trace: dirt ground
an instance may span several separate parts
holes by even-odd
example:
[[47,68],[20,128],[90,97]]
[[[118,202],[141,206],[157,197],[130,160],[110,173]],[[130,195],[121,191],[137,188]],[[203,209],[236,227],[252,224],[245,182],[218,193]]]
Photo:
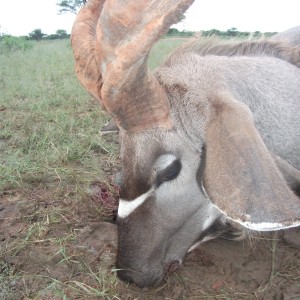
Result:
[[[189,254],[184,263],[176,272],[170,275],[160,287],[141,290],[132,285],[125,285],[115,278],[109,284],[109,292],[101,294],[93,293],[87,287],[102,285],[98,290],[104,289],[106,275],[113,272],[116,249],[117,236],[116,227],[112,219],[105,221],[98,220],[95,211],[95,193],[107,192],[103,189],[95,189],[86,206],[77,207],[67,200],[63,203],[57,203],[51,194],[46,190],[36,191],[30,195],[14,194],[2,195],[0,199],[0,241],[1,245],[0,274],[0,299],[142,299],[296,299],[300,299],[300,229],[294,229],[283,232],[262,235],[240,242],[229,241],[220,239],[208,242]],[[62,285],[63,295],[55,294],[51,288],[56,283]],[[68,207],[72,214],[65,214],[62,219],[58,217],[63,207]],[[91,278],[91,274],[95,274],[98,269],[104,272],[102,280],[98,274],[96,278]],[[84,286],[87,290],[83,293],[74,294],[74,290],[78,289],[84,291]],[[57,211],[57,222],[49,212]],[[46,210],[52,221],[47,219]]]

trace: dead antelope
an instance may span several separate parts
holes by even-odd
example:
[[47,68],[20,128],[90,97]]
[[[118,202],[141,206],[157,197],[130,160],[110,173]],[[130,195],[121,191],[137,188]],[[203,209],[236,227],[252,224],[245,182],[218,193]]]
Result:
[[72,45],[75,57],[77,74],[82,84],[102,105],[113,117],[119,128],[124,180],[121,190],[117,221],[118,229],[118,249],[117,264],[119,276],[124,280],[134,282],[141,287],[159,283],[168,271],[180,263],[194,244],[202,240],[218,225],[233,221],[249,229],[261,231],[277,230],[300,225],[300,200],[288,186],[283,175],[292,183],[291,188],[299,186],[300,155],[300,68],[300,49],[275,40],[235,42],[220,42],[210,38],[207,42],[194,42],[180,48],[153,74],[148,70],[147,61],[152,46],[157,41],[191,4],[193,0],[150,0],[146,1],[90,0],[77,16],[72,32]]

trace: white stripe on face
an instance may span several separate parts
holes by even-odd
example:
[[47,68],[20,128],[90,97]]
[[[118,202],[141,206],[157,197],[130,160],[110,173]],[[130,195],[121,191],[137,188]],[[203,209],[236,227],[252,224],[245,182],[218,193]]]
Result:
[[140,206],[144,203],[146,199],[150,196],[153,191],[153,189],[152,187],[149,191],[141,195],[135,199],[131,201],[129,201],[122,199],[119,200],[118,215],[118,217],[122,218],[126,218]]
[[[155,188],[151,188],[149,191],[141,195],[135,199],[131,201],[128,201],[124,199],[120,199],[119,202],[118,213],[118,217],[122,218],[126,218],[127,217],[133,212],[141,205],[145,202],[146,199],[150,196],[154,189]],[[155,168],[157,172],[167,168],[170,165],[177,159],[175,155],[171,154],[164,154],[166,155],[161,155],[156,162],[155,167]]]

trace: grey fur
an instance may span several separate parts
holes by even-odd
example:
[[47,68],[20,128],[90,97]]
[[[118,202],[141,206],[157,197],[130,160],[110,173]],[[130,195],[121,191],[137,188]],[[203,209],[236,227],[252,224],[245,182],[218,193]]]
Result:
[[[296,68],[299,63],[299,49],[290,47],[279,42],[268,43],[264,41],[229,44],[225,45],[216,40],[209,39],[207,43],[191,44],[176,51],[155,74],[160,83],[164,88],[170,101],[172,122],[174,126],[172,130],[154,128],[131,134],[120,129],[121,152],[125,179],[122,189],[126,200],[130,200],[154,187],[154,192],[144,203],[125,219],[118,218],[119,246],[117,265],[120,269],[119,276],[125,280],[133,281],[141,287],[159,283],[165,275],[168,265],[175,261],[182,261],[189,248],[197,241],[202,239],[216,223],[225,225],[228,220],[211,202],[202,186],[205,159],[206,131],[216,112],[213,104],[214,98],[225,93],[238,102],[243,103],[251,110],[255,125],[268,149],[287,162],[297,171],[300,167],[300,69]],[[181,161],[182,171],[176,179],[155,188],[156,171],[152,167],[162,154],[171,153]]]
[[[216,94],[224,89],[229,91],[235,98],[249,106],[253,114],[256,126],[268,148],[300,170],[300,129],[300,105],[299,101],[300,97],[299,84],[300,69],[279,59],[268,57],[233,57],[215,56],[203,57],[193,53],[188,53],[178,57],[176,63],[172,62],[172,67],[158,69],[157,74],[161,84],[167,88],[169,93],[174,93],[170,98],[174,120],[178,125],[179,130],[186,132],[192,142],[199,144],[200,140],[205,140],[204,131],[211,109],[208,99],[211,95]],[[183,97],[178,97],[175,89],[180,86],[188,91]],[[196,107],[200,105],[205,112],[199,121],[199,111]]]

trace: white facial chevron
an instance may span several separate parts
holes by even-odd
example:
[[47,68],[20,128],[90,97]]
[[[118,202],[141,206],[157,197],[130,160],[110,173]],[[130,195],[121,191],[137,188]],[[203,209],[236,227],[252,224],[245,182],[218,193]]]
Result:
[[127,217],[141,205],[145,202],[146,199],[150,196],[153,191],[153,189],[152,187],[149,191],[141,195],[135,199],[131,201],[129,201],[122,199],[119,200],[118,215],[118,217],[122,218],[126,218]]
[[[118,216],[118,217],[122,218],[126,218],[127,217],[133,212],[141,205],[142,205],[145,201],[151,194],[154,190],[153,186],[149,191],[141,195],[135,199],[130,201],[128,201],[124,199],[119,199]],[[166,155],[161,155],[157,160],[155,166],[156,171],[160,171],[166,168],[170,165],[176,160],[176,156],[172,154],[164,154]]]

